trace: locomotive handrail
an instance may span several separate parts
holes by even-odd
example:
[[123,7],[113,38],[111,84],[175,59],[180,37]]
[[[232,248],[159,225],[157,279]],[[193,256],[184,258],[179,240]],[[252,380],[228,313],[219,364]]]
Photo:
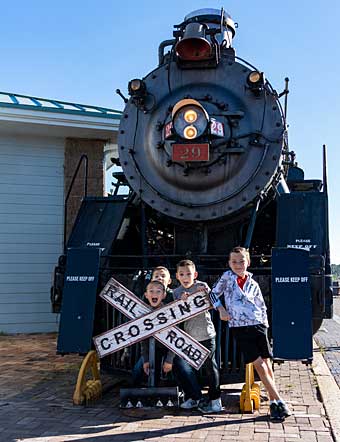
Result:
[[158,56],[159,66],[163,64],[164,58],[164,51],[165,47],[172,45],[171,46],[175,45],[176,39],[168,39],[170,40],[166,40],[160,43],[158,50]]
[[[154,265],[142,265],[143,259],[153,260],[151,259],[167,259],[171,258],[177,260],[184,258],[182,254],[166,255],[162,254],[148,255],[131,255],[133,254],[125,255],[121,254],[119,255],[106,255],[105,258],[111,258],[116,260],[120,263],[118,265],[112,264],[108,267],[104,267],[108,270],[112,271],[118,269],[121,271],[131,271],[135,270],[135,266],[123,265],[122,260],[131,260],[138,259],[142,262],[140,266],[141,270],[150,270]],[[217,255],[212,254],[208,255],[195,255],[195,259],[199,260],[202,259],[206,259],[204,268],[205,272],[212,271],[221,271],[225,269],[225,260],[227,259],[226,255],[216,254]],[[325,273],[325,259],[323,255],[316,255],[314,254],[309,256],[310,260],[309,272],[311,276],[316,277],[323,276]],[[252,273],[256,274],[259,272],[270,272],[272,268],[269,262],[267,265],[258,265],[250,266],[249,269]],[[252,260],[255,261],[258,259],[265,259],[265,262],[270,260],[271,255],[257,254],[252,255]],[[223,260],[221,267],[209,266],[208,259],[219,259]]]
[[84,192],[83,197],[87,197],[87,192],[88,170],[88,158],[86,154],[83,154],[80,158],[79,160],[71,181],[65,200],[64,207],[64,232],[63,249],[65,254],[66,248],[66,240],[67,218],[67,206],[69,197],[73,187],[74,183],[79,171],[81,165],[84,159],[85,170],[84,181]]
[[[286,127],[286,123],[287,124],[285,112],[279,99],[279,97],[272,86],[270,82],[266,79],[266,84],[270,87],[271,91],[276,93],[277,99],[277,103],[280,109],[280,111],[284,121],[284,127]],[[252,69],[256,71],[258,71],[258,69],[253,65],[249,62],[242,58],[238,56],[235,56],[235,59],[241,62]]]

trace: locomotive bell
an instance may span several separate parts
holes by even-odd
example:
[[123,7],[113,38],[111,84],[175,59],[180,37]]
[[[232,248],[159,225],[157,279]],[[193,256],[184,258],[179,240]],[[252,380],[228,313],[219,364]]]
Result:
[[230,15],[223,10],[224,9],[220,10],[212,8],[205,8],[196,10],[186,15],[184,19],[184,23],[202,23],[206,24],[207,28],[219,31],[214,35],[219,44],[227,48],[232,46],[232,40],[235,35],[235,30],[236,26]]
[[186,25],[183,37],[176,45],[176,51],[179,57],[184,60],[188,60],[192,61],[203,60],[211,57],[212,53],[211,43],[205,38],[206,25],[199,23],[190,23]]

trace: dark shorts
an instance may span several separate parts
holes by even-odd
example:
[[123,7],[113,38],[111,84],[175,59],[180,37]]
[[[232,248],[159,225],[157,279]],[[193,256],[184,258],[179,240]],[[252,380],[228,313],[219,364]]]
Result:
[[272,357],[271,348],[268,339],[267,331],[267,327],[262,324],[256,324],[258,325],[239,327],[234,327],[232,328],[238,347],[244,355],[244,360],[246,364],[253,362],[259,357],[262,357],[263,359]]

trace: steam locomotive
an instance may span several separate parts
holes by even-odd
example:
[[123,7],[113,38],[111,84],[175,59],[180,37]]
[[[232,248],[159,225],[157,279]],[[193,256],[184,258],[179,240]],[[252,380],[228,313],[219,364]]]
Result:
[[[291,276],[282,276],[282,268],[293,260],[293,270],[299,267],[300,256],[304,257],[304,274],[308,280],[307,300],[296,309],[287,298],[275,305],[276,317],[288,318],[293,326],[299,319],[291,319],[293,312],[300,319],[308,310],[312,315],[307,320],[315,333],[323,320],[332,316],[332,300],[328,230],[328,208],[326,156],[324,151],[323,180],[304,179],[304,172],[296,163],[295,153],[288,146],[286,115],[288,80],[282,93],[278,93],[271,85],[263,72],[236,55],[232,43],[237,27],[225,10],[201,9],[188,14],[182,23],[174,27],[173,38],[162,42],[159,47],[158,66],[143,78],[135,78],[128,83],[129,100],[118,90],[125,102],[118,135],[119,158],[112,158],[118,170],[112,174],[116,191],[106,198],[85,198],[63,255],[56,270],[52,294],[54,311],[61,311],[58,353],[76,352],[85,353],[90,350],[93,335],[119,325],[123,320],[120,314],[100,300],[98,293],[112,275],[140,296],[153,266],[164,265],[174,274],[176,262],[183,258],[189,258],[196,262],[201,279],[213,284],[225,268],[227,252],[237,244],[249,248],[253,257],[251,270],[260,284],[269,307],[273,307],[273,283],[288,282],[284,292],[298,298]],[[88,295],[84,295],[84,285],[79,291],[66,276],[85,269],[75,270],[76,262],[87,265],[94,276],[93,285]],[[226,369],[234,364],[230,351],[231,339],[220,330],[220,351],[218,355],[221,368]],[[109,365],[123,369],[121,353],[111,355]],[[287,254],[283,266],[273,262],[273,250]],[[123,367],[132,368],[134,353]],[[293,336],[304,332],[292,330]]]

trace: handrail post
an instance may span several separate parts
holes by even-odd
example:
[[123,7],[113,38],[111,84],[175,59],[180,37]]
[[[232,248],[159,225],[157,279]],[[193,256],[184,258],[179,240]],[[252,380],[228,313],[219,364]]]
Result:
[[83,154],[80,158],[77,165],[76,169],[74,173],[67,193],[64,204],[64,229],[63,250],[65,255],[66,250],[66,246],[67,214],[67,208],[68,200],[74,184],[76,178],[78,174],[78,172],[83,161],[84,160],[85,171],[84,182],[84,187],[83,198],[88,196],[87,195],[87,191],[88,171],[88,158],[86,154]]

